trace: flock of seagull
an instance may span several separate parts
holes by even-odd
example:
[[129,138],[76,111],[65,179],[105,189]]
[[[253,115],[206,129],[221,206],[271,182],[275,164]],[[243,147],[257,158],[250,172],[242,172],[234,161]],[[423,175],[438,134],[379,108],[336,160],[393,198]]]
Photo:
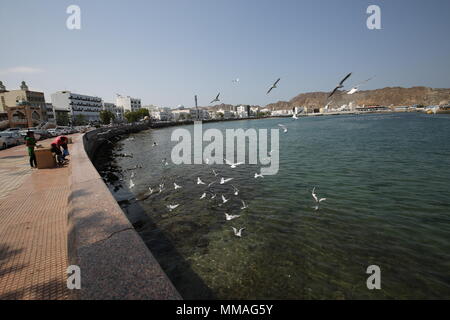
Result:
[[[327,101],[340,89],[344,88],[344,83],[352,74],[352,72],[351,72],[345,76],[336,86],[330,93],[327,98]],[[346,94],[351,95],[359,91],[359,87],[374,78],[375,77],[371,77],[371,78],[365,80],[356,85],[352,86],[350,90],[346,91]],[[281,79],[282,78],[278,78],[268,89],[266,93],[267,96],[273,89],[278,88],[277,86]],[[216,96],[210,103],[210,104],[222,101],[219,99],[220,93],[220,91]],[[237,78],[232,80],[233,83],[239,83],[240,80],[241,79]],[[294,116],[296,117],[295,113]]]
[[[235,178],[226,178],[222,176],[219,180],[214,180],[208,184],[199,177],[197,179],[196,184],[206,186],[199,198],[201,200],[207,199],[207,195],[210,194],[210,201],[216,198],[217,194],[213,192],[212,186],[217,183],[224,186]],[[327,101],[340,89],[344,88],[344,83],[353,73],[349,73],[342,79],[330,93],[327,98]],[[318,211],[320,203],[326,200],[326,198],[319,198],[316,193],[316,187],[310,192],[315,203],[314,209]],[[374,78],[372,77],[352,87],[347,92],[347,94],[352,94],[358,91],[360,86]],[[231,214],[224,212],[225,220],[230,221],[239,218],[241,214]],[[234,163],[228,160],[229,159],[224,159],[226,164],[232,169],[236,168],[245,163],[241,162]],[[242,232],[246,228],[239,228],[231,227],[235,236],[238,237],[242,237]],[[269,88],[266,94],[269,94],[272,90],[276,88],[281,79],[279,77]],[[167,208],[169,212],[176,210],[181,204],[167,204]],[[227,203],[232,198],[226,198],[226,194],[222,194],[221,197],[222,202],[217,206],[221,206]],[[132,189],[135,187],[133,180],[136,174],[132,171],[129,183],[129,188]],[[238,197],[239,193],[239,189],[230,183],[233,195]],[[146,199],[156,191],[156,188],[149,187],[149,192],[146,193],[144,199]],[[241,199],[242,207],[240,207],[240,211],[248,209],[248,207],[244,200]],[[173,181],[173,187],[175,191],[184,187]],[[160,183],[158,193],[162,193],[165,189],[165,183]],[[283,124],[278,124],[285,134],[288,132],[288,128]],[[220,91],[211,102],[212,103],[221,101],[219,100]],[[254,173],[254,178],[256,179],[265,177],[260,173]],[[211,173],[217,178],[219,174],[216,170],[212,169]],[[164,158],[161,163],[165,166],[169,165],[166,158]],[[232,80],[233,83],[239,83],[239,78]],[[298,119],[297,115],[294,113],[292,118],[295,120]],[[153,147],[157,146],[157,142],[153,142]],[[205,159],[205,163],[209,164],[209,159]],[[135,138],[129,138],[126,140],[132,140]],[[331,103],[330,101],[327,106]]]
[[[210,173],[213,177],[212,181],[208,183],[204,181],[199,176],[193,183],[198,186],[202,186],[205,188],[199,197],[199,200],[213,200],[217,198],[218,194],[214,190],[213,185],[217,184],[230,186],[231,193],[235,196],[239,196],[240,190],[234,185],[230,183],[234,178],[230,177],[226,177],[222,175],[213,168]],[[157,192],[161,193],[166,190],[166,186],[164,182],[160,183],[158,188],[153,188],[150,186],[144,195],[136,200],[144,200]],[[315,191],[317,187],[314,187],[311,194],[315,203],[314,209],[318,211],[320,203],[326,200],[326,198],[319,198]],[[217,201],[219,201],[218,207],[221,207],[231,200],[232,196],[222,193]],[[227,159],[224,159],[225,163],[230,169],[234,169],[245,163],[243,162],[232,162]],[[241,214],[231,214],[225,211],[224,215],[227,222],[241,217]],[[232,226],[231,228],[236,237],[242,237],[242,232],[246,228],[236,228]],[[170,203],[166,205],[169,212],[176,210],[181,205],[178,203]],[[135,186],[134,179],[136,175],[132,170],[129,182],[129,189],[132,190]],[[243,211],[249,208],[245,201],[239,198],[242,204],[239,210]],[[173,190],[175,191],[184,187],[173,181]],[[263,174],[255,172],[254,175],[254,179],[264,178]],[[165,158],[161,161],[163,166],[168,166],[169,164]],[[140,166],[135,166],[130,170],[138,169]],[[287,129],[284,125],[280,124],[285,130],[287,133]],[[209,159],[205,159],[206,164],[210,163]],[[271,155],[273,151],[269,151],[269,155]],[[157,145],[155,142],[153,146]]]

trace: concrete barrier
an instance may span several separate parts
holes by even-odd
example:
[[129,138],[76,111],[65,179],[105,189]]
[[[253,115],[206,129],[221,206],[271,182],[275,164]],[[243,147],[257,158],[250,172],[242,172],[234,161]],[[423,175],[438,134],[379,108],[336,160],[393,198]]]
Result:
[[107,129],[94,130],[82,135],[75,136],[71,150],[71,173],[68,222],[69,227],[68,242],[69,265],[78,265],[81,270],[81,290],[73,290],[72,299],[181,299],[181,297],[154,257],[133,227],[96,170],[90,159],[104,140],[119,134],[123,134],[148,129],[148,125],[143,124],[136,126],[126,126]]

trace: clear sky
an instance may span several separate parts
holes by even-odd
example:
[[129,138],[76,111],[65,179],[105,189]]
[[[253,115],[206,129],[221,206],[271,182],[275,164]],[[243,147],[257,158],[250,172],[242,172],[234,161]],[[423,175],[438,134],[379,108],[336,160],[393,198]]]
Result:
[[[127,0],[0,0],[0,79],[10,89],[18,87],[21,80],[27,80],[31,89],[43,90],[49,102],[51,93],[61,90],[100,96],[107,102],[114,102],[116,93],[142,98],[142,103],[173,107],[181,104],[192,107],[194,94],[199,95],[199,105],[207,105],[220,90],[223,103],[265,104],[282,100],[288,100],[300,93],[314,91],[329,91],[347,72],[353,72],[348,86],[375,75],[375,79],[360,89],[371,89],[389,86],[410,86],[450,87],[450,0],[397,0],[393,1],[337,0],[225,0]],[[381,30],[370,30],[366,27],[367,7],[373,3],[381,7]],[[81,7],[81,30],[66,29],[67,6],[75,4]],[[278,77],[282,78],[278,88],[266,95],[267,89]],[[231,83],[236,78],[241,79],[238,85]]]

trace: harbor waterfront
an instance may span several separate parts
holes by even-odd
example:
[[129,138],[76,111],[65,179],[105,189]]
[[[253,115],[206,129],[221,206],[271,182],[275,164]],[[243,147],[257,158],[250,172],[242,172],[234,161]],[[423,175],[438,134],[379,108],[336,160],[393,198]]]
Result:
[[[418,113],[391,113],[382,114],[345,115],[330,117],[306,117],[296,120],[287,118],[203,123],[203,129],[214,128],[221,130],[241,128],[272,129],[282,122],[290,131],[280,134],[280,167],[277,175],[256,179],[252,177],[262,166],[245,164],[233,169],[225,165],[175,165],[170,161],[172,148],[177,143],[170,140],[172,127],[131,134],[129,138],[103,144],[96,152],[95,165],[130,221],[183,298],[256,299],[450,299],[449,267],[450,255],[450,201],[447,190],[450,179],[450,116]],[[222,177],[233,178],[231,184],[240,190],[236,197],[230,184],[215,184],[205,199],[200,199],[206,187],[197,184],[198,176],[207,184],[216,180],[213,169]],[[375,264],[381,268],[381,290],[368,290],[366,268]],[[314,187],[319,195],[328,198],[317,208],[311,194]],[[233,236],[232,227],[245,228],[241,238]],[[236,220],[226,221],[225,213],[241,215]],[[241,200],[245,201],[249,208],[241,211]],[[229,202],[221,204],[220,195],[225,195]],[[173,212],[166,206],[180,204]],[[193,130],[193,125],[185,125],[184,129]],[[182,187],[174,191],[173,183]],[[149,187],[156,191],[149,195]],[[130,178],[135,186],[130,188]],[[161,183],[165,187],[159,192]]]

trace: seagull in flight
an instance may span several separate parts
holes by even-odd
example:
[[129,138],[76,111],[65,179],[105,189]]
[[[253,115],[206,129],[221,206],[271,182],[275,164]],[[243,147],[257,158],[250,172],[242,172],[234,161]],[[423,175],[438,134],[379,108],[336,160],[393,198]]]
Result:
[[214,175],[215,176],[219,175],[218,174],[214,169],[212,171]]
[[346,75],[334,89],[330,94],[328,97],[329,98],[334,95],[337,90],[344,87],[343,84],[351,75],[353,73],[348,73],[350,74]]
[[278,124],[278,126],[280,126],[283,130],[285,134],[286,132],[287,134],[288,130],[286,126],[282,124]]
[[242,199],[241,201],[243,206],[239,209],[243,210],[248,208],[248,207],[244,201]]
[[131,178],[134,178],[135,177],[135,173],[134,170],[131,174]]
[[312,191],[312,196],[316,202],[317,203],[319,203],[326,200],[326,198],[321,198],[319,199],[316,194],[315,191],[315,186]]
[[219,102],[220,100],[219,99],[220,91],[215,98],[216,99],[213,99],[210,103],[210,104],[215,102]]
[[206,197],[206,193],[203,193],[201,197],[200,198],[200,199],[204,199]]
[[130,189],[134,188],[135,185],[133,181],[131,180],[133,179],[130,179],[129,186]]
[[226,199],[224,195],[222,195],[222,199],[223,203],[225,203],[229,201],[229,199]]
[[215,199],[217,195],[218,194],[213,194],[211,197],[211,199]]
[[280,78],[278,78],[275,82],[269,89],[266,94],[268,94],[273,90],[271,89],[277,88],[277,85],[280,80]]
[[244,164],[244,162],[240,162],[234,163],[231,162],[226,159],[224,159],[226,163],[227,164],[232,168],[236,168],[238,166],[242,164]]
[[234,219],[240,217],[240,215],[231,215],[227,213],[225,213],[226,220],[229,221]]
[[216,183],[218,181],[214,181],[210,183],[209,182],[208,187],[209,187]]
[[150,187],[149,188],[150,195],[153,194],[154,190]]
[[234,235],[238,237],[241,237],[242,235],[242,231],[246,228],[240,228],[238,231],[236,228],[232,227],[233,231],[234,231]]
[[265,177],[261,174],[255,173],[254,177],[255,179],[260,177],[263,178]]
[[235,186],[231,185],[234,190],[234,195],[236,195],[236,197],[239,193],[239,191]]
[[350,95],[358,91],[360,86],[374,78],[375,77],[370,77],[372,78],[366,79],[366,80],[362,82],[357,85],[353,86],[347,93],[349,95]]
[[232,178],[230,178],[226,179],[222,177],[220,183],[220,184],[224,184],[234,179]]
[[294,112],[292,118],[295,120],[299,119],[298,118],[296,114]]
[[205,184],[200,178],[199,176],[197,179],[197,183],[198,185],[202,184],[205,185]]
[[174,189],[176,190],[180,188],[183,188],[179,185],[177,185],[174,181]]
[[175,209],[180,205],[178,204],[174,204],[176,205],[169,205],[166,207],[170,210],[168,211],[173,211]]

